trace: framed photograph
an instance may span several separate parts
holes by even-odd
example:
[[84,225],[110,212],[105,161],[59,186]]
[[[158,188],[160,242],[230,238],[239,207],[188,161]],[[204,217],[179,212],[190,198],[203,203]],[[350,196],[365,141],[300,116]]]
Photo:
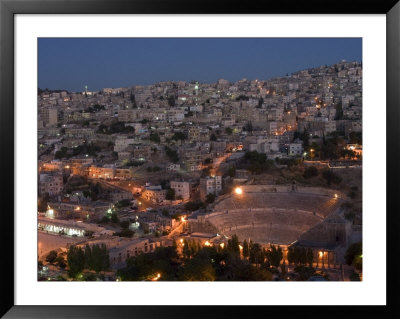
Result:
[[398,222],[396,215],[395,186],[398,179],[399,90],[400,4],[393,0],[382,3],[376,1],[253,3],[243,8],[233,4],[142,1],[0,1],[1,30],[0,117],[3,193],[2,315],[6,318],[104,318],[248,315],[249,311],[271,311],[284,316],[309,314],[309,307],[346,317],[369,313],[390,318],[400,313],[395,307],[394,230]]

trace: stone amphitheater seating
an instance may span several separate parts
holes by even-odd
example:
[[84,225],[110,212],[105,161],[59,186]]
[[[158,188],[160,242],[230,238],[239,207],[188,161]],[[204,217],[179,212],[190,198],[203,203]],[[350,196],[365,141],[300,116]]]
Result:
[[292,193],[263,193],[247,193],[240,196],[231,196],[218,203],[214,208],[214,212],[207,217],[207,220],[224,234],[228,236],[235,234],[242,240],[251,238],[254,241],[261,243],[275,243],[287,245],[298,239],[300,235],[323,221],[326,217],[339,208],[342,200],[329,197],[312,194]]

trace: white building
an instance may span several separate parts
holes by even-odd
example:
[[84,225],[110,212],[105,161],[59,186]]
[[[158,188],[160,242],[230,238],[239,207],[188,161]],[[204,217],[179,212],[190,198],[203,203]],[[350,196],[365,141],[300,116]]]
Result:
[[63,188],[63,176],[60,174],[40,174],[39,179],[39,195],[43,195],[47,193],[51,196],[58,195],[62,192]]
[[39,116],[40,118],[43,122],[44,126],[52,126],[57,124],[58,118],[58,112],[56,108],[44,108],[39,110]]
[[302,155],[303,151],[302,143],[290,143],[289,146],[288,151],[288,155],[293,156],[295,156]]
[[208,176],[208,177],[200,179],[200,197],[205,198],[208,194],[212,194],[217,195],[221,192],[222,188],[222,177],[220,176],[213,176],[215,177]]
[[135,143],[135,139],[133,138],[128,138],[124,136],[117,136],[119,137],[115,140],[114,151],[117,152],[121,152],[125,150],[128,146],[133,144]]
[[171,189],[174,189],[175,191],[175,197],[176,199],[179,195],[183,200],[188,200],[190,197],[190,183],[188,182],[180,181],[182,182],[176,181],[171,181],[170,184]]

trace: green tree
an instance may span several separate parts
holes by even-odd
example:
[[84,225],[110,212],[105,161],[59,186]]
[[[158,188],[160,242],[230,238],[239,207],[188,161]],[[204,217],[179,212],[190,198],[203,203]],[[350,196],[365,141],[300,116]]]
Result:
[[167,146],[164,147],[166,154],[170,160],[174,163],[180,162],[179,161],[179,157],[177,151],[172,149]]
[[289,246],[288,249],[287,258],[289,263],[291,264],[295,263],[294,247],[293,246]]
[[87,243],[84,250],[84,268],[89,269],[91,269],[91,266],[93,262],[92,259],[92,250],[91,248]]
[[130,204],[130,200],[128,199],[124,199],[119,201],[115,204],[115,207],[120,208],[124,207],[128,207]]
[[314,254],[312,249],[311,248],[307,248],[306,259],[307,257],[307,263],[308,263],[310,267],[312,267],[314,260]]
[[303,265],[299,265],[301,266],[296,266],[294,270],[298,275],[300,281],[305,281],[315,274],[315,269],[311,267],[307,267]]
[[280,264],[282,259],[283,259],[283,255],[282,250],[280,246],[271,245],[270,249],[266,252],[266,256],[271,265],[275,267],[276,268],[278,268]]
[[158,143],[159,145],[160,141],[160,137],[158,133],[154,132],[155,133],[151,132],[150,135],[150,141],[155,142],[153,143]]
[[49,195],[50,194],[46,193],[40,197],[38,201],[38,211],[41,212],[45,212],[47,209],[49,199]]
[[168,105],[171,107],[175,106],[175,97],[171,95],[171,96],[168,97]]
[[228,240],[227,247],[227,251],[232,253],[238,256],[239,256],[240,252],[239,245],[239,240],[236,234],[235,234],[233,235],[232,235],[231,239]]
[[299,262],[303,265],[305,265],[307,262],[307,252],[305,248],[303,247],[301,247],[300,250],[299,258]]
[[284,280],[287,272],[287,271],[286,267],[284,263],[283,263],[280,265],[282,277]]
[[140,254],[137,256],[128,258],[126,262],[127,266],[117,272],[117,276],[120,276],[122,280],[151,280],[158,272],[161,276],[160,280],[166,280],[168,281],[177,280],[181,273],[181,266],[179,262],[176,247],[157,247],[154,252],[144,254]]
[[352,265],[356,257],[357,256],[361,256],[362,254],[362,242],[358,242],[353,244],[352,244],[348,247],[346,252],[345,257],[346,264],[351,265]]
[[133,108],[137,108],[137,104],[135,98],[135,96],[132,92],[130,95],[130,101],[132,102],[132,106]]
[[216,273],[211,262],[208,260],[201,258],[194,258],[185,263],[184,270],[184,280],[189,281],[214,281],[216,278]]
[[175,189],[170,188],[170,189],[167,190],[166,195],[166,200],[175,200]]
[[73,278],[83,271],[85,262],[84,256],[84,252],[81,247],[77,247],[73,245],[71,245],[67,253],[67,263],[69,268],[68,273],[69,276]]
[[226,127],[225,129],[225,133],[229,135],[232,135],[233,131],[230,127]]
[[63,269],[68,265],[66,263],[64,257],[59,255],[59,257],[58,255],[55,261],[57,265],[58,266]]
[[112,212],[111,216],[110,217],[112,222],[115,223],[119,223],[119,219],[117,214],[116,212]]
[[172,139],[177,141],[179,140],[183,140],[187,139],[187,137],[185,133],[181,132],[176,132],[172,137]]
[[110,266],[109,257],[108,251],[105,244],[104,243],[100,245],[93,245],[91,251],[92,256],[91,261],[90,269],[95,271],[98,273],[101,271],[107,270]]
[[264,254],[261,248],[260,244],[256,243],[252,243],[250,247],[249,259],[250,263],[252,263],[258,265],[264,262]]
[[350,281],[361,281],[359,274],[355,272],[353,272],[350,277]]
[[46,261],[52,264],[56,261],[57,257],[57,251],[53,250],[51,251],[50,251],[48,255],[46,257]]
[[242,250],[243,257],[247,259],[249,256],[249,245],[247,241],[245,240],[244,239],[243,246],[243,252]]
[[252,132],[253,130],[253,126],[251,122],[249,120],[245,126],[245,130],[249,132]]
[[183,243],[182,253],[185,258],[188,259],[191,257],[191,250],[189,246],[189,242],[186,240],[184,240]]
[[206,195],[206,203],[208,203],[209,204],[214,202],[216,197],[215,194],[210,193]]

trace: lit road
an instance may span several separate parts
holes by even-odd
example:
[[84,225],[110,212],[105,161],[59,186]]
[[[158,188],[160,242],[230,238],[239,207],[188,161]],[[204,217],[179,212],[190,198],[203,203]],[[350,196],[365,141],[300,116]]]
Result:
[[212,167],[210,171],[211,176],[212,175],[216,175],[216,174],[218,171],[221,164],[222,163],[226,161],[232,154],[233,153],[225,153],[224,155],[213,160]]

